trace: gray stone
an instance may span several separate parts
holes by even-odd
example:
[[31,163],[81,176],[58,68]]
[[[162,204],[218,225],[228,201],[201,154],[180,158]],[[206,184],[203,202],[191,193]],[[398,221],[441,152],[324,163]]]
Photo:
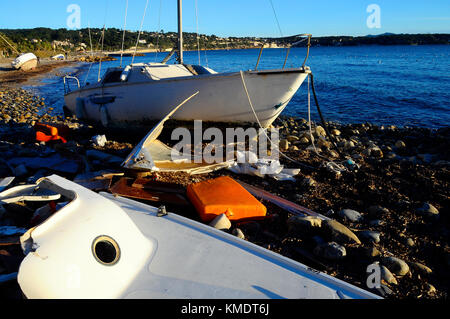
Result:
[[232,234],[237,237],[241,239],[245,239],[245,236],[242,230],[238,228],[234,228],[236,229],[233,229]]
[[322,126],[318,126],[315,128],[315,132],[317,136],[326,136],[326,132],[324,128]]
[[358,212],[354,210],[348,209],[343,209],[337,214],[341,217],[348,220],[353,222],[357,222],[361,221],[362,217],[362,215]]
[[357,236],[350,230],[346,227],[340,223],[334,220],[327,220],[322,222],[322,226],[328,233],[334,241],[341,243],[348,244],[361,244],[361,242]]
[[395,143],[395,147],[399,148],[400,149],[406,148],[406,145],[403,141],[399,140]]
[[427,294],[431,295],[435,294],[437,290],[436,289],[434,286],[428,283],[426,284],[427,290]]
[[370,154],[372,157],[379,158],[383,158],[384,155],[381,149],[379,148],[372,148]]
[[408,264],[402,260],[398,258],[394,257],[386,257],[382,258],[382,260],[383,265],[384,265],[392,272],[397,275],[402,276],[406,275],[410,270]]
[[311,216],[303,217],[297,216],[293,216],[288,219],[287,223],[289,231],[302,232],[309,232],[316,229],[321,228],[322,224],[322,219],[315,217]]
[[369,248],[365,248],[364,252],[367,257],[372,258],[378,257],[381,253],[380,252],[376,247],[371,247]]
[[314,254],[320,257],[330,260],[338,260],[343,259],[346,255],[346,248],[340,245],[335,242],[329,242],[331,243],[326,243],[318,245],[314,250]]
[[314,187],[316,185],[316,181],[313,179],[309,177],[307,177],[303,179],[301,183],[302,183],[302,186],[307,187]]
[[435,217],[439,215],[439,211],[432,205],[428,203],[424,203],[424,204],[421,208],[417,209],[417,212],[420,214],[430,217]]
[[333,129],[331,132],[332,135],[339,136],[341,135],[341,132],[337,129]]
[[383,220],[377,219],[375,220],[373,220],[369,221],[369,225],[372,226],[381,226],[385,224]]
[[407,246],[411,247],[415,246],[415,243],[413,239],[412,238],[408,238],[405,243],[406,243]]
[[415,262],[411,264],[412,268],[418,272],[423,275],[428,275],[432,273],[432,270],[428,267],[427,266],[417,262]]
[[289,141],[284,139],[285,140],[281,140],[279,146],[280,150],[284,152],[286,152],[288,150],[289,146]]
[[302,133],[304,134],[300,136],[300,138],[301,142],[303,138],[304,140],[304,138],[307,139],[307,142],[304,144],[309,143],[310,143],[314,141],[314,136],[310,135],[309,132],[304,132],[306,133]]
[[362,232],[358,232],[358,237],[367,242],[375,243],[379,243],[380,241],[380,235],[382,235],[378,232],[370,231],[360,231]]
[[229,230],[231,227],[232,226],[230,221],[225,214],[222,214],[218,216],[209,224],[210,226],[220,230]]
[[398,283],[395,277],[391,272],[389,269],[382,265],[380,266],[382,281],[383,279],[386,283],[391,284],[397,285]]
[[369,215],[373,216],[374,217],[379,218],[384,216],[389,213],[389,211],[388,209],[378,205],[373,205],[375,206],[370,206],[368,210]]

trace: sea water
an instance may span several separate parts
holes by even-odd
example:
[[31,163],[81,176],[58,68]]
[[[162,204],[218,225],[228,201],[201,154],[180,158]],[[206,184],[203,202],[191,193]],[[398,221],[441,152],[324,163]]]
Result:
[[[326,120],[343,123],[360,123],[369,122],[381,125],[414,126],[437,128],[450,126],[450,45],[428,45],[424,46],[369,46],[347,47],[312,47],[307,64],[313,72],[319,103]],[[220,72],[226,72],[255,69],[260,49],[246,49],[244,50],[229,50],[191,51],[185,52],[185,64],[201,64]],[[56,76],[51,76],[42,80],[42,84],[32,88],[57,110],[62,111],[64,90],[62,79]],[[306,118],[308,102],[307,98],[308,86],[306,80],[282,114]],[[264,49],[258,69],[282,68],[287,51],[286,49]],[[97,81],[98,77],[99,64],[82,64],[79,68],[62,68],[59,73],[76,73],[82,85],[88,82],[92,83]],[[295,48],[290,51],[286,68],[302,66],[306,53],[306,48]],[[167,53],[149,53],[142,57],[135,57],[134,63],[147,62],[161,62]],[[108,67],[119,66],[120,58],[116,61],[102,62],[100,76],[102,76]],[[319,119],[312,99],[312,118]],[[131,57],[123,57],[123,65],[131,63]],[[168,63],[174,63],[173,57]],[[71,82],[73,88],[77,85]]]

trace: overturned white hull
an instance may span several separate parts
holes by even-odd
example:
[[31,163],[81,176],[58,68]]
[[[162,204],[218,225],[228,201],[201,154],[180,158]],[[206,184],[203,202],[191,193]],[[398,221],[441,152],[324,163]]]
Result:
[[[22,237],[22,244],[27,254],[19,269],[18,281],[25,296],[31,298],[167,298],[187,299],[218,298],[224,299],[299,298],[375,298],[378,296],[309,268],[299,263],[208,226],[174,214],[157,217],[158,209],[133,201],[106,194],[100,195],[55,175],[43,180],[41,187],[54,189],[73,200],[38,227],[31,230]],[[108,240],[115,253],[101,251],[105,247],[98,244]]]
[[27,71],[36,68],[38,64],[38,60],[36,56],[32,53],[25,53],[27,54],[22,54],[15,59],[11,64],[13,68],[18,69],[22,69],[20,70]]
[[[208,74],[160,78],[154,77],[111,83],[105,83],[101,82],[72,92],[65,96],[66,107],[73,113],[80,117],[91,120],[101,122],[105,125],[118,126],[138,125],[164,118],[171,110],[188,96],[199,90],[200,94],[172,116],[173,119],[185,121],[200,120],[211,122],[258,123],[243,86],[243,81],[239,72],[234,73]],[[310,72],[300,68],[287,70],[249,71],[243,72],[246,85],[257,116],[263,127],[267,127],[281,114]]]

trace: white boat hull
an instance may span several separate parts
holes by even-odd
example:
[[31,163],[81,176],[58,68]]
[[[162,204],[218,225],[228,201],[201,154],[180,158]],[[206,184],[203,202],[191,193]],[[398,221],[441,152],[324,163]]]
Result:
[[[101,122],[105,125],[118,126],[138,125],[164,118],[172,109],[187,97],[198,91],[201,93],[173,115],[172,119],[184,121],[201,120],[208,122],[258,123],[250,106],[248,98],[244,89],[240,73],[214,74],[161,80],[157,81],[151,80],[143,82],[98,84],[69,93],[65,97],[66,106],[73,114],[77,114],[77,98],[83,98],[83,111],[85,119]],[[264,127],[269,127],[285,108],[308,75],[308,71],[301,69],[290,70],[258,71],[250,71],[244,72],[244,79],[257,116]],[[98,104],[98,98],[109,97],[114,101],[103,105]]]
[[[27,298],[65,298],[69,299],[118,298],[231,299],[296,298],[378,298],[373,294],[310,268],[304,265],[221,231],[175,214],[158,217],[158,210],[154,207],[108,194],[97,194],[63,178],[54,175],[44,179],[46,183],[65,190],[64,196],[74,199],[39,226],[31,230],[20,239],[27,253],[19,269],[18,281],[23,292]],[[96,239],[107,236],[116,242],[118,253],[113,264],[103,265],[94,255]]]
[[16,70],[20,69],[24,71],[28,71],[37,67],[38,63],[38,60],[36,56],[32,53],[27,53],[21,55],[14,60],[11,64],[13,68],[18,69]]

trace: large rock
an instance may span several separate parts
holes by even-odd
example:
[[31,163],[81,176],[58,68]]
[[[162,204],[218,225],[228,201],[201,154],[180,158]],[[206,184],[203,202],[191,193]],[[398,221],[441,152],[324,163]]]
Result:
[[289,218],[287,222],[288,227],[289,231],[301,233],[308,233],[314,230],[321,228],[322,224],[322,219],[315,217],[311,216],[303,217],[298,216],[294,216],[290,218]]
[[397,285],[398,283],[394,275],[393,275],[389,269],[382,265],[381,265],[380,269],[381,273],[381,276],[384,281],[389,284]]
[[337,214],[341,217],[352,222],[358,222],[362,220],[362,215],[358,212],[354,210],[348,209],[343,209]]
[[383,258],[382,259],[382,264],[386,266],[390,271],[397,275],[402,276],[406,275],[410,270],[408,264],[404,261],[398,258],[394,257],[385,257]]
[[346,227],[340,223],[334,220],[327,220],[322,223],[322,226],[325,230],[330,235],[333,240],[339,243],[350,244],[361,244],[361,242],[357,236],[350,230]]
[[399,140],[395,143],[395,147],[399,149],[407,148],[406,147],[406,145],[403,141]]
[[432,273],[432,270],[428,267],[427,266],[417,262],[415,262],[411,264],[412,268],[418,272],[423,275],[428,275]]
[[245,236],[243,232],[240,228],[235,228],[234,230],[233,228],[232,234],[237,237],[241,239],[245,239]]
[[330,260],[338,260],[343,259],[346,255],[346,248],[340,245],[335,242],[329,242],[331,243],[326,243],[318,245],[314,250],[314,254],[320,257]]
[[326,132],[324,128],[322,126],[318,126],[315,128],[315,132],[317,136],[326,136]]
[[362,239],[363,241],[371,243],[379,243],[380,241],[380,235],[382,235],[378,232],[370,231],[360,231],[362,232],[358,232],[358,237]]
[[210,226],[220,230],[228,230],[230,229],[232,225],[230,221],[225,214],[222,214],[218,216],[209,224]]
[[417,210],[418,213],[429,217],[435,217],[439,215],[439,211],[432,205],[428,203],[424,203],[422,207],[418,209]]
[[289,141],[284,139],[280,141],[279,147],[282,152],[286,152],[288,150],[289,146]]

